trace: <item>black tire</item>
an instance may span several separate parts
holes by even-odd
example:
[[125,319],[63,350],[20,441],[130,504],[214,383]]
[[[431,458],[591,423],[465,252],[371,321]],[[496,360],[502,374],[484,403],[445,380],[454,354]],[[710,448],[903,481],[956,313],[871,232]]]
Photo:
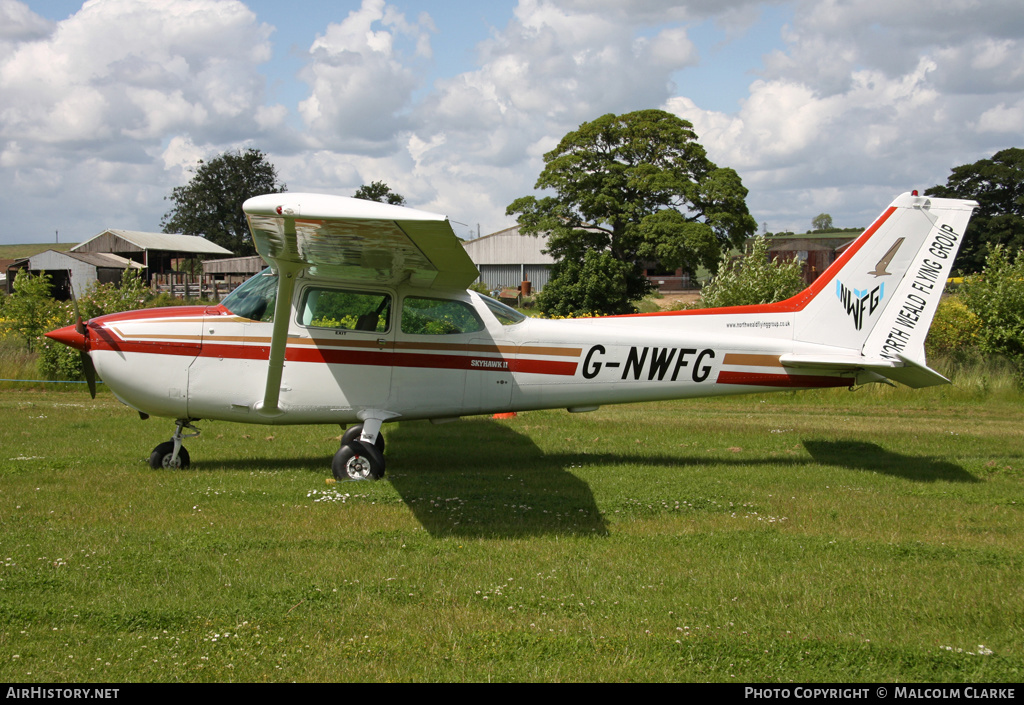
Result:
[[385,464],[384,457],[374,445],[369,445],[359,441],[353,441],[352,443],[341,447],[334,457],[332,463],[332,473],[337,480],[363,480],[367,479],[378,480],[385,475]]
[[[349,445],[354,441],[359,441],[364,426],[361,423],[346,430],[341,441],[341,447]],[[375,445],[382,455],[385,450],[385,441],[382,433],[378,433]]]
[[152,469],[184,469],[189,467],[190,463],[190,458],[186,449],[182,446],[179,451],[176,465],[171,465],[170,462],[174,449],[174,441],[167,441],[158,445],[152,452],[149,459],[149,464]]

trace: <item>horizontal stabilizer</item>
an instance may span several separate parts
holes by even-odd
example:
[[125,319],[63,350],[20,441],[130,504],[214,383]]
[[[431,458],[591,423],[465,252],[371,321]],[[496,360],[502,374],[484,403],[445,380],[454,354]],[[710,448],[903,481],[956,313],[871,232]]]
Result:
[[850,372],[871,372],[913,388],[920,388],[951,383],[947,378],[935,371],[908,358],[897,354],[898,361],[884,358],[870,358],[854,355],[813,355],[787,354],[780,357],[780,361],[785,367],[827,370],[839,373]]

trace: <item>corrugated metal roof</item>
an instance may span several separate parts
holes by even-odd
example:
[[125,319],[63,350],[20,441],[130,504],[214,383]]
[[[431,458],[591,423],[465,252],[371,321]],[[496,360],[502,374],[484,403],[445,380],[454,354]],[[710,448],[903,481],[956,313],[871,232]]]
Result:
[[142,250],[156,250],[183,253],[227,255],[232,255],[232,252],[202,237],[178,234],[158,233],[111,229],[105,231],[74,247],[71,251],[89,251],[89,243],[108,234],[124,240]]
[[28,259],[30,270],[53,269],[65,269],[73,265],[67,260],[73,260],[97,268],[124,269],[130,268],[145,269],[144,265],[136,263],[129,259],[108,253],[87,253],[63,252],[51,249],[34,255]]
[[554,264],[554,259],[549,255],[541,252],[547,245],[547,235],[532,236],[520,234],[518,225],[507,229],[469,241],[463,241],[463,245],[475,265],[535,264],[550,265]]
[[145,269],[145,265],[135,262],[127,258],[110,253],[90,253],[66,252],[61,254],[98,267],[102,267],[122,269],[130,268],[139,269]]

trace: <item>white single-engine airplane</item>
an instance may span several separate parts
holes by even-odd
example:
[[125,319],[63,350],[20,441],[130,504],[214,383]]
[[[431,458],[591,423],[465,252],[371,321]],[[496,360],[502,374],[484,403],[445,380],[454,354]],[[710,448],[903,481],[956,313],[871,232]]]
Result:
[[902,194],[810,287],[790,299],[773,304],[571,320],[533,320],[494,300],[466,290],[479,274],[444,216],[352,198],[294,193],[271,194],[250,199],[243,205],[257,249],[270,266],[215,306],[154,309],[105,315],[46,334],[81,351],[93,392],[97,372],[120,400],[146,418],[151,415],[177,419],[174,436],[152,450],[152,467],[187,468],[190,458],[181,440],[198,435],[194,420],[212,419],[261,424],[351,424],[331,465],[338,479],[380,478],[385,473],[383,423],[411,419],[449,420],[460,416],[563,407],[572,412],[591,411],[605,404],[895,382],[917,388],[949,382],[925,363],[924,341],[975,203]]

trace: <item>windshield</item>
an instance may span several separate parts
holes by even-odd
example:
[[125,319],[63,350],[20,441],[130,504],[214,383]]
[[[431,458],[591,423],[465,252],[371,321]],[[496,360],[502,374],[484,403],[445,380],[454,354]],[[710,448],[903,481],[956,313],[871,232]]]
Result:
[[506,305],[486,295],[480,295],[480,297],[501,324],[505,326],[514,325],[521,322],[526,319],[525,315]]
[[262,272],[246,281],[225,298],[222,303],[230,312],[238,316],[256,321],[273,322],[277,285],[277,275],[268,267]]

